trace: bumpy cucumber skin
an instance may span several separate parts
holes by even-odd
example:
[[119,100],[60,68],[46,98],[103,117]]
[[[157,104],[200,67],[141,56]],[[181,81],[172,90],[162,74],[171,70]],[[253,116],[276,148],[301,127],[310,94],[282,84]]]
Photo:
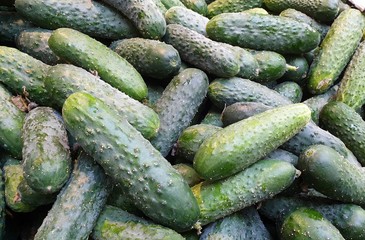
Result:
[[1,29],[0,36],[0,42],[2,45],[5,44],[14,44],[17,36],[20,32],[28,28],[31,28],[35,26],[29,21],[25,19],[19,14],[15,12],[0,11],[0,24],[2,31]]
[[274,89],[274,90],[278,92],[285,97],[286,97],[292,101],[293,103],[297,103],[301,102],[303,96],[303,92],[300,86],[295,82],[290,81],[286,81],[275,86]]
[[71,161],[70,150],[68,142],[67,133],[61,116],[51,108],[47,107],[38,107],[29,112],[26,117],[23,127],[22,136],[24,143],[22,153],[24,177],[31,188],[40,192],[50,194],[59,191],[68,179],[71,172]]
[[45,79],[45,86],[47,90],[52,97],[50,104],[57,109],[61,109],[68,96],[77,91],[85,91],[99,98],[118,112],[120,115],[125,117],[137,130],[141,132],[144,137],[148,139],[155,136],[160,125],[159,118],[156,112],[120,91],[83,69],[72,65],[64,64],[59,64],[50,68]]
[[153,0],[102,0],[109,4],[117,9],[130,20],[139,31],[143,38],[154,39],[160,39],[165,34],[166,28],[166,22],[162,13]]
[[196,201],[188,185],[178,173],[147,140],[124,119],[120,117],[116,117],[113,112],[107,105],[100,100],[86,93],[74,93],[68,98],[63,106],[63,117],[67,128],[77,140],[84,149],[92,155],[104,169],[107,174],[113,178],[115,182],[120,184],[125,188],[126,192],[144,214],[157,222],[175,229],[185,230],[192,226],[197,220],[199,213],[199,209]]
[[207,36],[205,28],[209,20],[209,19],[195,12],[194,11],[184,7],[180,7],[176,6],[178,7],[173,7],[168,10],[165,14],[165,17],[167,24],[179,24],[185,27],[195,31],[205,36]]
[[242,11],[254,8],[258,8],[262,6],[263,1],[261,0],[247,0],[249,1],[235,0],[230,1],[222,0],[218,0],[214,1],[208,5],[208,17],[211,18],[217,15],[222,13],[237,12],[242,12]]
[[155,109],[159,116],[160,122],[160,127],[155,137],[150,140],[152,144],[163,156],[167,156],[176,140],[177,141],[183,130],[189,126],[199,107],[202,103],[207,93],[209,83],[207,75],[201,70],[193,68],[188,68],[176,75],[165,89],[162,95],[157,102],[155,106]]
[[141,38],[130,38],[113,42],[110,47],[114,51],[133,65],[140,74],[149,77],[159,79],[165,79],[170,77],[176,75],[180,68],[181,64],[181,60],[178,51],[170,45],[164,43],[156,40],[145,39]]
[[224,109],[222,113],[222,121],[224,125],[225,126],[226,126],[230,125],[239,121],[255,115],[263,112],[272,108],[268,106],[259,102],[237,102],[235,103],[230,105],[225,108]]
[[274,81],[282,77],[285,73],[287,69],[286,62],[285,58],[282,55],[275,52],[269,51],[251,51],[254,57],[258,64],[258,74],[254,78],[250,78],[248,79],[252,79],[257,82],[262,83],[266,83]]
[[365,18],[358,9],[349,9],[342,12],[336,19],[329,30],[325,38],[321,44],[320,49],[311,66],[308,76],[308,89],[311,94],[319,94],[324,92],[332,86],[346,66],[361,40],[365,26]]
[[66,28],[61,28],[54,31],[49,39],[49,45],[53,52],[62,58],[86,69],[87,70],[96,70],[98,75],[105,81],[114,87],[124,92],[128,95],[137,100],[141,100],[147,97],[147,87],[143,79],[136,69],[128,62],[106,46],[94,39],[82,33],[72,29]]
[[320,34],[308,25],[289,18],[271,15],[266,15],[240,12],[242,13],[224,13],[214,17],[208,22],[206,29],[208,36],[212,39],[216,41],[224,42],[241,47],[259,50],[267,50],[277,52],[283,54],[298,54],[307,52],[317,47],[320,41]]
[[208,7],[206,2],[204,1],[206,0],[180,0],[187,8],[192,10],[203,16],[206,16],[208,12]]
[[22,154],[23,141],[21,139],[23,123],[24,125],[25,114],[21,111],[13,104],[11,100],[12,96],[4,86],[0,85],[0,120],[1,118],[0,125],[0,146],[4,149],[8,151],[12,156],[21,160]]
[[111,192],[108,197],[106,204],[109,205],[116,207],[128,212],[129,213],[137,215],[143,215],[141,211],[136,207],[132,199],[129,198],[126,194],[123,188],[119,184],[115,184]]
[[264,70],[262,66],[263,66],[261,61],[260,63],[260,57],[255,56],[245,49],[238,47],[232,47],[232,48],[238,55],[240,59],[240,70],[237,74],[236,76],[239,77],[250,79],[258,79],[263,75],[259,74]]
[[188,184],[191,187],[197,184],[203,180],[200,177],[192,167],[191,165],[180,163],[172,166],[182,175],[182,176]]
[[305,182],[321,193],[331,198],[336,200],[358,204],[365,204],[365,181],[363,175],[364,173],[362,168],[350,163],[343,158],[338,152],[331,148],[323,145],[313,145],[308,148],[301,154],[299,159],[298,168],[302,171],[302,175]]
[[3,46],[0,46],[0,82],[2,83],[12,92],[20,95],[24,93],[24,89],[28,94],[28,98],[37,103],[43,105],[47,105],[49,101],[49,97],[45,88],[43,80],[48,70],[49,66],[25,53],[22,52],[17,49]]
[[260,201],[270,198],[277,194],[289,186],[294,180],[297,172],[293,165],[284,161],[272,160],[261,160],[235,175],[219,181],[211,182],[206,181],[198,184],[193,187],[192,190],[198,202],[200,210],[200,221],[202,225],[207,224]]
[[34,238],[35,240],[52,239],[87,239],[93,228],[99,215],[103,208],[107,199],[109,193],[110,185],[107,177],[100,166],[96,164],[92,158],[83,153],[79,157],[70,179],[57,197],[57,199],[43,221]]
[[318,211],[308,208],[301,208],[291,213],[285,220],[280,230],[280,239],[286,240],[309,239],[323,239],[344,240],[344,239],[338,230],[326,219]]
[[208,73],[222,77],[231,77],[236,75],[240,69],[240,65],[238,55],[231,49],[225,45],[211,40],[196,32],[178,24],[171,24],[167,26],[166,34],[164,37],[165,42],[174,46],[178,50],[182,60]]
[[112,8],[98,1],[88,1],[80,0],[71,2],[67,0],[16,0],[15,5],[17,11],[40,27],[48,29],[56,29],[64,27],[68,27],[82,32],[88,35],[95,37],[111,39],[118,39],[138,36],[138,33],[136,29],[129,20]]
[[152,222],[136,216],[120,209],[110,206],[106,205],[99,217],[93,230],[92,237],[96,240],[111,240],[128,239],[143,240],[147,239],[176,240],[182,240],[184,239],[181,235],[174,231],[165,227],[152,223]]
[[303,85],[309,69],[309,65],[307,61],[304,57],[300,56],[286,56],[286,63],[291,66],[295,66],[296,70],[287,70],[281,79],[282,80],[293,81],[299,84],[299,85]]
[[365,42],[362,42],[358,47],[349,64],[341,81],[338,91],[336,95],[336,100],[344,103],[358,111],[362,106],[365,102],[365,98],[363,94],[365,90]]

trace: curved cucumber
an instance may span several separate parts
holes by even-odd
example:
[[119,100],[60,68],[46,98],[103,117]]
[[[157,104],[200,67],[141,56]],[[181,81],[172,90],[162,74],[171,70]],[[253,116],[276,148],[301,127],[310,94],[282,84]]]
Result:
[[16,38],[20,32],[26,29],[34,27],[34,25],[29,21],[23,18],[20,14],[16,12],[4,11],[0,11],[0,26],[2,30],[1,29],[0,36],[0,41],[1,45],[5,44],[9,44],[12,45],[16,42]]
[[216,0],[214,1],[208,5],[208,17],[212,18],[213,17],[219,14],[224,13],[236,12],[240,12],[254,8],[258,8],[262,6],[263,1],[261,0],[244,0],[246,1],[238,0],[233,0],[229,1],[223,0]]

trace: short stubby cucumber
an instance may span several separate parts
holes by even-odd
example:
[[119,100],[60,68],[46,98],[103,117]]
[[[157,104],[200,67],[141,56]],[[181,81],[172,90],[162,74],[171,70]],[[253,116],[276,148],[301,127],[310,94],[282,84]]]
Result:
[[105,103],[89,94],[80,92],[70,95],[63,105],[63,117],[67,128],[76,139],[85,151],[89,152],[111,178],[122,186],[138,208],[147,216],[157,222],[177,230],[186,230],[196,223],[199,213],[199,209],[196,201],[188,185],[181,176],[146,139],[122,117],[116,116],[112,110]]
[[306,78],[308,74],[309,66],[308,61],[302,56],[296,56],[290,55],[285,57],[286,61],[286,63],[290,66],[294,67],[294,69],[287,69],[287,70],[280,80],[293,81],[297,83],[302,86],[303,84],[304,86],[306,82]]
[[229,1],[223,0],[217,0],[215,1],[214,1],[208,5],[208,17],[211,18],[217,15],[222,13],[237,12],[242,12],[242,11],[254,8],[258,8],[262,6],[263,1],[261,0],[244,0],[246,1],[238,0],[233,0]]
[[16,40],[16,38],[20,32],[26,29],[34,27],[34,25],[29,21],[24,18],[18,13],[16,12],[0,11],[0,26],[2,30],[1,29],[0,36],[0,41],[1,45],[6,44],[14,44]]
[[97,71],[97,74],[105,81],[114,87],[124,92],[128,95],[137,100],[141,100],[147,97],[147,87],[143,79],[136,69],[128,62],[106,46],[100,42],[78,31],[67,28],[61,28],[54,31],[49,39],[49,45],[53,52],[54,52],[63,59],[90,71]]
[[274,51],[283,54],[298,54],[307,52],[317,47],[320,41],[320,35],[318,32],[308,25],[289,18],[271,15],[266,15],[240,12],[242,13],[226,13],[220,14],[212,18],[208,23],[206,29],[208,35],[212,40],[223,42],[242,47],[258,50],[265,50]]
[[246,168],[266,155],[277,148],[296,134],[309,122],[311,113],[310,109],[306,105],[298,103],[275,108],[256,115],[233,124],[217,132],[206,139],[199,148],[194,158],[194,168],[204,179],[211,180],[221,179],[232,175]]

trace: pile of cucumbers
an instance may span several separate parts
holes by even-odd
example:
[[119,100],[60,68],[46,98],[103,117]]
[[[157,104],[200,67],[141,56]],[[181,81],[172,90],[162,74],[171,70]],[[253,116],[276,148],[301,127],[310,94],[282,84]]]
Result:
[[363,106],[365,102],[365,15],[349,2],[337,0],[19,0],[2,0],[0,7],[0,240],[26,239],[45,240],[183,239],[266,239],[343,239],[360,240],[365,238],[365,126]]

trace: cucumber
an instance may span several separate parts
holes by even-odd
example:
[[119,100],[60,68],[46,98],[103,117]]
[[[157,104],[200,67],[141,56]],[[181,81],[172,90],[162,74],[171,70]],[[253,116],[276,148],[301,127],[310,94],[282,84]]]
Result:
[[172,166],[182,175],[182,176],[188,184],[191,187],[197,184],[202,180],[196,172],[191,166],[187,164],[179,163]]
[[311,187],[312,187],[321,193],[335,200],[358,204],[360,205],[365,203],[365,183],[364,172],[362,168],[348,162],[337,152],[332,148],[322,145],[313,145],[308,148],[300,155],[299,160],[298,167],[302,172],[303,180]]
[[[236,75],[236,76],[249,79],[259,79],[265,75],[266,74],[271,70],[268,66],[272,64],[274,62],[270,62],[269,63],[270,59],[275,61],[272,57],[267,59],[266,58],[267,64],[263,64],[265,60],[261,56],[255,55],[245,49],[238,47],[232,47],[232,48],[238,55],[240,59],[240,70]],[[276,74],[274,77],[275,78]]]
[[85,154],[81,154],[77,160],[69,182],[65,185],[54,204],[39,228],[34,238],[35,240],[48,239],[86,239],[92,231],[93,227],[97,220],[98,216],[102,210],[109,194],[109,183],[107,177],[100,166],[94,163],[93,159]]
[[4,184],[3,175],[3,171],[0,171],[0,239],[4,239],[5,229],[5,206],[6,208],[5,201],[5,193]]
[[23,142],[21,138],[22,133],[22,129],[24,122],[25,114],[14,105],[12,101],[12,95],[4,86],[0,84],[0,120],[1,118],[0,125],[0,146],[4,149],[10,153],[10,155],[16,158],[21,159],[22,153]]
[[147,85],[148,91],[148,95],[146,101],[144,101],[144,104],[152,108],[152,109],[154,108],[156,103],[160,97],[161,97],[164,90],[164,89],[162,86],[150,84],[146,83],[149,85]]
[[174,231],[165,227],[156,224],[152,222],[136,216],[127,212],[112,206],[107,205],[103,210],[100,215],[93,230],[92,235],[93,239],[98,240],[108,240],[131,239],[137,240],[152,239],[150,240],[167,239],[182,240],[184,239],[181,235]]
[[221,119],[221,115],[222,111],[214,106],[212,106],[201,122],[201,124],[207,124],[219,127],[223,127],[223,124]]
[[181,1],[187,8],[192,10],[203,16],[206,16],[208,12],[208,7],[206,2],[204,1],[206,0],[181,0]]
[[246,1],[238,0],[227,1],[223,0],[216,0],[214,1],[208,5],[208,17],[211,18],[222,13],[238,12],[242,12],[242,11],[254,8],[258,8],[262,6],[263,1],[261,0],[244,0]]
[[281,80],[292,81],[293,81],[301,85],[304,85],[306,76],[307,76],[309,68],[309,65],[307,61],[304,57],[298,56],[286,56],[285,58],[287,64],[296,68],[295,70],[287,70],[283,76],[282,76]]
[[126,194],[123,188],[119,184],[115,184],[108,197],[107,202],[106,204],[112,206],[116,207],[128,212],[129,213],[137,215],[143,215],[140,210],[136,207],[134,203]]
[[131,38],[113,42],[110,46],[112,50],[125,59],[142,75],[148,77],[159,79],[163,79],[172,77],[176,75],[180,68],[181,64],[181,60],[178,51],[170,45],[164,43],[156,40],[145,39],[139,38]]
[[50,194],[59,191],[68,179],[71,172],[71,160],[70,151],[68,143],[67,133],[61,116],[51,108],[47,107],[38,107],[29,112],[26,117],[25,120],[22,133],[22,137],[24,142],[22,153],[24,177],[30,187],[39,192],[46,194]]
[[302,12],[310,16],[319,21],[330,22],[336,18],[339,11],[339,4],[340,0],[329,0],[325,1],[321,0],[284,0],[286,1],[280,0],[263,0],[265,6],[271,11],[278,13],[286,9],[292,8]]
[[49,45],[53,52],[65,60],[89,70],[97,71],[97,74],[105,81],[114,87],[124,92],[128,95],[137,100],[141,100],[147,96],[147,87],[142,77],[132,65],[106,46],[94,39],[82,33],[72,29],[66,28],[61,28],[54,31],[49,39]]
[[50,68],[45,79],[45,86],[47,90],[52,97],[49,104],[57,109],[61,109],[68,96],[77,91],[85,91],[101,99],[115,110],[119,115],[124,116],[146,139],[150,138],[156,134],[159,127],[159,117],[153,110],[130,97],[83,69],[72,65],[64,64],[59,64]]
[[51,30],[36,28],[31,28],[20,32],[16,40],[16,45],[18,49],[45,63],[50,65],[54,65],[62,62],[60,58],[52,52],[53,51],[49,48],[48,41],[49,37],[51,36],[52,32]]
[[264,158],[269,159],[277,159],[291,163],[294,167],[295,166],[298,164],[298,156],[285,150],[279,148],[275,150],[274,150],[265,156]]
[[198,202],[200,210],[200,222],[202,226],[218,219],[233,213],[251,205],[272,197],[287,188],[295,179],[297,171],[292,164],[283,161],[275,160],[261,160],[235,175],[215,182],[207,181],[198,184],[191,188]]
[[258,74],[253,78],[248,78],[257,82],[262,83],[266,83],[274,81],[280,78],[284,75],[287,70],[287,66],[285,58],[282,55],[275,52],[269,51],[252,51],[253,56],[257,62],[258,64]]
[[210,74],[222,77],[231,77],[237,74],[240,69],[240,64],[238,56],[231,48],[223,44],[211,40],[196,32],[178,24],[169,24],[164,39],[166,43],[170,44],[179,51],[180,56],[182,60]]
[[361,12],[355,9],[349,9],[344,11],[339,15],[331,26],[328,33],[320,46],[320,49],[311,66],[308,76],[308,89],[310,93],[315,94],[323,93],[334,84],[337,79],[346,66],[361,40],[363,32],[365,28],[365,18],[361,13]]
[[[142,36],[144,38],[155,39],[159,39],[165,34],[166,28],[166,22],[162,13],[153,0],[142,0],[144,1],[136,0],[102,0],[115,8],[128,18],[134,25]],[[165,0],[161,0],[162,3],[165,3]]]
[[257,211],[254,207],[248,207],[238,212],[234,213],[208,225],[203,231],[202,235],[200,236],[200,240],[225,239],[247,239],[268,240],[272,239],[269,232],[264,225]]
[[258,50],[267,50],[277,52],[281,54],[298,54],[307,52],[317,47],[320,41],[320,35],[318,32],[308,25],[289,18],[271,15],[266,15],[240,12],[242,13],[226,13],[220,14],[212,18],[208,23],[206,29],[208,36],[215,41],[224,42],[245,48],[248,48]]
[[34,25],[29,21],[23,18],[20,14],[16,12],[6,11],[0,11],[0,26],[2,30],[0,33],[0,41],[1,45],[13,45],[15,42],[16,38],[20,32],[26,29],[34,27]]
[[340,233],[334,226],[317,211],[309,208],[301,208],[291,213],[285,220],[280,230],[280,239],[286,240],[303,239],[323,239],[344,240],[343,236]]
[[160,122],[160,127],[155,137],[150,140],[152,144],[163,156],[167,156],[176,140],[177,141],[183,130],[189,126],[199,107],[202,103],[207,93],[208,86],[209,84],[207,75],[201,70],[192,68],[188,68],[176,75],[165,89],[162,95],[157,102],[155,106],[155,109],[159,116]]
[[[107,174],[117,183],[121,184],[127,194],[135,203],[138,208],[147,216],[157,222],[175,229],[187,229],[195,223],[199,214],[199,210],[195,199],[187,184],[178,173],[147,140],[122,117],[115,116],[114,112],[102,101],[86,93],[79,92],[70,95],[63,106],[63,117],[67,128],[85,150],[94,156],[95,160],[102,166]],[[128,156],[127,160],[124,156]]]
[[161,2],[163,1],[157,0],[153,0],[153,1],[163,15],[166,13],[167,9],[163,3]]
[[296,134],[309,122],[311,111],[306,105],[299,103],[276,108],[269,110],[233,124],[217,132],[206,139],[199,148],[194,158],[194,168],[203,179],[215,180],[224,178],[232,175],[246,168],[277,148]]
[[35,24],[46,29],[56,29],[66,27],[77,30],[93,37],[112,39],[118,39],[138,36],[138,31],[127,18],[112,8],[98,1],[83,1],[85,0],[71,2],[68,0],[15,0],[15,6],[17,11]]
[[364,105],[365,101],[363,94],[362,94],[365,88],[364,82],[365,76],[364,70],[365,68],[365,62],[364,58],[365,54],[365,40],[359,45],[348,66],[342,79],[335,99],[338,101],[342,102],[353,108],[357,111],[360,111],[361,107]]
[[274,87],[274,90],[278,92],[285,97],[289,99],[294,103],[298,103],[302,101],[303,93],[303,92],[300,86],[295,82],[290,81],[286,81],[279,84]]
[[23,168],[23,178],[17,187],[17,191],[16,195],[17,201],[21,202],[27,205],[29,205],[33,207],[36,207],[49,204],[54,202],[58,193],[59,192],[56,192],[52,194],[46,194],[36,191],[32,188],[30,187],[25,178],[24,171],[24,166]]
[[166,8],[168,10],[173,7],[179,6],[180,7],[185,7],[183,3],[179,0],[160,0]]

